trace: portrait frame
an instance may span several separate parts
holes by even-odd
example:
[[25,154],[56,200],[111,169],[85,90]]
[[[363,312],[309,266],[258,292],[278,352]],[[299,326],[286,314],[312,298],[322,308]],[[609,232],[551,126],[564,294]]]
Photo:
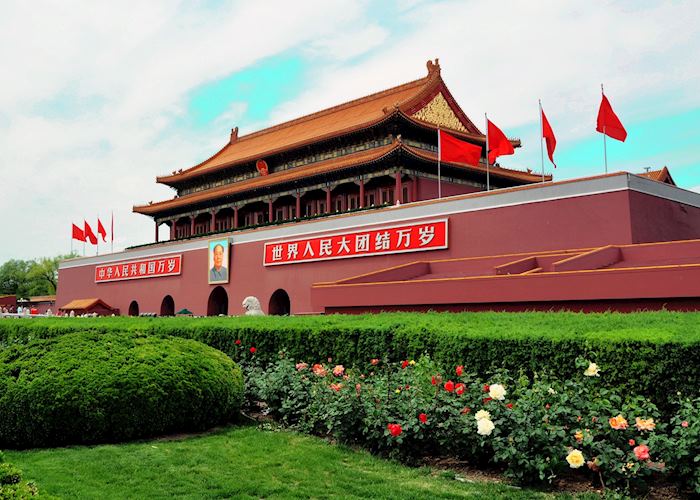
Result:
[[[207,278],[208,284],[225,284],[229,283],[230,277],[230,250],[231,246],[228,238],[213,239],[208,241],[207,250],[208,254],[207,263]],[[221,265],[217,269],[215,260],[217,259],[218,252],[217,247],[224,249],[221,255]]]

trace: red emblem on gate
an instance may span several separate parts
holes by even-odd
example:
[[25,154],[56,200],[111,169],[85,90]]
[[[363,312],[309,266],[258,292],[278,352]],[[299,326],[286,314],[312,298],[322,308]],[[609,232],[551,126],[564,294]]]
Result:
[[267,174],[269,173],[267,164],[264,160],[260,159],[256,161],[256,167],[261,176],[269,175]]

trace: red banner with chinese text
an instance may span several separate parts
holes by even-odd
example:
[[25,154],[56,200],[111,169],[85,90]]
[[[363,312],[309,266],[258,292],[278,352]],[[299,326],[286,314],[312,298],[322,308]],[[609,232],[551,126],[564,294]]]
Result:
[[95,267],[95,282],[99,283],[124,280],[159,277],[177,275],[181,274],[182,262],[182,255],[160,257],[134,261],[116,263],[104,265],[99,265]]
[[266,266],[379,255],[442,249],[448,248],[448,220],[440,220],[406,225],[338,234],[327,236],[266,243],[263,262]]

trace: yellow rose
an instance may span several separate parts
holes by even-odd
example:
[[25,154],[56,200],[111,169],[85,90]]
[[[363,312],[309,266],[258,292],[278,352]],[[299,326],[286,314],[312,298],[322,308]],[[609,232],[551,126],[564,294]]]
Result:
[[571,468],[578,468],[585,464],[585,460],[583,455],[580,450],[574,449],[567,455],[566,460],[569,464]]
[[614,429],[618,430],[622,430],[627,429],[628,425],[628,423],[626,419],[620,414],[618,416],[610,418],[609,421],[610,426]]
[[477,421],[484,420],[490,420],[491,417],[489,412],[485,410],[480,410],[475,414],[475,418]]
[[582,442],[584,436],[583,432],[579,430],[578,432],[577,430],[574,436],[575,438],[578,442]]
[[638,417],[634,420],[636,421],[635,426],[640,431],[652,431],[655,427],[655,423],[653,418],[645,419]]
[[495,428],[495,426],[491,420],[487,418],[483,418],[478,420],[477,425],[477,433],[486,436],[490,435]]
[[489,386],[489,395],[492,399],[497,400],[504,400],[505,398],[506,391],[503,385],[499,384],[493,384]]
[[599,368],[597,364],[595,363],[590,362],[588,368],[584,371],[584,375],[590,377],[595,376],[599,376]]

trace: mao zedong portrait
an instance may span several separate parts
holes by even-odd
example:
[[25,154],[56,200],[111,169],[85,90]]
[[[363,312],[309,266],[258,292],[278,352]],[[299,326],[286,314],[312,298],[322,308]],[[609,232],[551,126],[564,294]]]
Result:
[[228,269],[226,266],[227,262],[226,261],[227,253],[224,247],[224,242],[214,242],[209,246],[212,250],[210,263],[214,263],[213,264],[209,271],[209,283],[218,282],[228,282]]

